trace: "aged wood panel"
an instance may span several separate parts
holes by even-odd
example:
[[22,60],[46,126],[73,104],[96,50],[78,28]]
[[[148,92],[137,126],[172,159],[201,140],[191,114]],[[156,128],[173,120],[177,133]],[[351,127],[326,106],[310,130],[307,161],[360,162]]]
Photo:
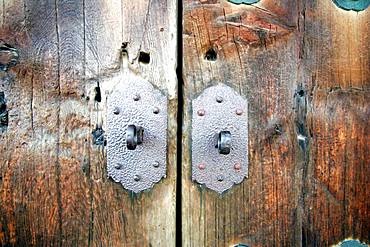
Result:
[[[59,152],[58,139],[59,108],[58,55],[55,7],[47,2],[38,4],[30,2],[14,1],[5,1],[3,13],[3,25],[1,29],[3,41],[17,48],[22,59],[19,65],[8,72],[1,72],[1,90],[5,95],[9,121],[8,129],[2,134],[1,171],[2,182],[1,187],[1,245],[16,245],[25,246],[42,242],[54,245],[61,241],[62,232],[61,215],[60,168],[57,153]],[[34,25],[26,27],[25,18]],[[38,17],[44,15],[44,20]],[[24,4],[29,4],[26,9]],[[32,12],[31,16],[28,11]]]
[[[368,127],[369,43],[369,10],[358,13],[345,11],[336,7],[330,0],[318,1],[263,0],[253,5],[236,5],[224,0],[203,0],[197,1],[185,0],[183,13],[184,17],[183,37],[184,46],[184,106],[183,147],[182,236],[184,246],[231,246],[242,242],[251,246],[327,246],[351,237],[369,243],[369,192],[365,189],[369,187]],[[229,85],[249,100],[249,178],[229,191],[220,195],[191,182],[191,100],[206,88],[220,82]]]
[[[0,134],[0,246],[173,246],[175,241],[176,139],[177,98],[176,59],[176,26],[177,1],[99,1],[46,1],[14,0],[1,3],[1,20],[0,37],[2,41],[18,49],[20,56],[19,63],[7,71],[0,71],[0,92],[4,92],[9,119],[7,128]],[[106,107],[106,100],[112,87],[130,71],[149,80],[169,97],[168,166],[167,178],[162,180],[153,190],[136,195],[124,190],[120,185],[107,178],[104,138]],[[142,50],[150,54],[150,62],[139,63],[139,55]],[[123,53],[121,47],[124,42],[129,42]]]
[[307,119],[305,128],[310,137],[305,164],[306,169],[304,177],[305,184],[303,190],[305,195],[303,203],[303,221],[302,229],[303,243],[309,245],[323,246],[337,243],[348,237],[360,239],[368,244],[370,243],[370,193],[369,188],[370,180],[368,175],[370,171],[369,142],[369,122],[370,48],[369,38],[370,24],[370,14],[369,9],[358,13],[346,11],[338,8],[329,1],[307,2],[304,6],[305,18],[302,23],[304,30],[302,59],[305,65],[302,71],[305,94]]

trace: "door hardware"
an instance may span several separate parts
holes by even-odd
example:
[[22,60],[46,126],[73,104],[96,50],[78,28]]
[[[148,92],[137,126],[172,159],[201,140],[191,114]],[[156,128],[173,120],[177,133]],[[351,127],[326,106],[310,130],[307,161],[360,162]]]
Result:
[[218,144],[217,146],[220,154],[222,154],[226,155],[230,153],[231,145],[231,133],[228,131],[222,131],[219,133],[218,140]]
[[192,177],[193,181],[203,184],[208,188],[220,193],[229,189],[235,184],[241,183],[248,173],[248,102],[230,87],[223,85],[217,85],[205,89],[192,103],[193,114],[192,115]]
[[158,90],[153,87],[151,83],[136,76],[132,75],[127,78],[115,86],[108,98],[107,123],[107,168],[108,174],[114,181],[122,184],[124,188],[137,193],[153,187],[155,183],[159,182],[166,174],[167,144],[167,97]]
[[134,125],[129,125],[127,129],[127,133],[126,137],[127,147],[129,150],[135,150],[137,146],[138,145],[142,144],[143,140],[143,133],[144,131],[142,127],[137,127]]
[[361,11],[365,10],[370,5],[370,1],[368,0],[333,0],[334,2],[338,7],[348,11],[351,10],[358,12]]

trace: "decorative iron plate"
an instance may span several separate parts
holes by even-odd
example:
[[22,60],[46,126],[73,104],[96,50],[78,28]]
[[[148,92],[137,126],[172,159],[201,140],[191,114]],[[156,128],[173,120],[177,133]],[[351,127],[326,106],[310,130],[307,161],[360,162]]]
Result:
[[[152,188],[154,184],[160,181],[162,177],[166,177],[167,129],[167,98],[160,91],[156,89],[147,81],[137,77],[131,77],[126,80],[121,82],[117,85],[108,99],[107,126],[107,166],[108,174],[114,181],[122,184],[124,188],[137,193]],[[142,143],[133,150],[128,150],[126,140],[127,130],[129,125],[134,125],[144,129]]]
[[[223,85],[218,85],[207,88],[198,98],[192,101],[192,179],[210,189],[221,193],[231,188],[234,184],[238,184],[242,182],[244,178],[248,176],[248,102],[230,87]],[[231,134],[231,148],[230,153],[226,155],[219,153],[218,146],[218,139],[220,131],[229,131]]]

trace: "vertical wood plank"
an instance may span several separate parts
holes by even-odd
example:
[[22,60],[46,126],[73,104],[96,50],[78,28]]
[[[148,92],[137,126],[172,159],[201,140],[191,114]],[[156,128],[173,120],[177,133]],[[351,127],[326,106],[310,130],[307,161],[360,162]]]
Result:
[[[297,220],[299,174],[295,165],[299,160],[297,153],[298,146],[296,142],[293,109],[298,67],[298,35],[296,29],[297,23],[297,4],[293,1],[265,1],[253,6],[231,4],[225,1],[184,1],[184,90],[185,98],[184,103],[185,125],[183,137],[187,147],[183,154],[183,240],[184,246],[230,246],[240,243],[256,246],[291,245],[297,246],[299,239],[299,230],[300,224]],[[216,193],[191,182],[191,168],[189,148],[191,144],[191,100],[207,87],[219,83],[223,83],[232,87],[249,100],[249,178],[222,195]],[[217,59],[213,61],[205,56],[211,48],[217,53]]]
[[[368,10],[358,13],[345,11],[336,7],[332,1],[275,1],[263,0],[253,5],[235,5],[227,1],[209,0],[189,1],[184,1],[184,118],[183,141],[186,147],[183,153],[183,188],[182,192],[183,242],[185,246],[231,246],[242,242],[251,246],[329,246],[351,236],[368,242],[369,223],[368,180],[367,149],[368,149],[366,115],[368,111],[367,94],[369,81],[368,36]],[[218,83],[224,83],[232,87],[249,100],[249,178],[222,195],[216,193],[191,182],[191,101],[207,87]],[[218,54],[216,59],[207,58],[207,52],[213,50]]]
[[[23,246],[175,246],[176,137],[177,97],[176,59],[177,1],[149,1],[134,3],[130,1],[68,1],[27,1],[15,0],[6,2],[0,30],[2,40],[19,49],[20,63],[8,71],[1,71],[1,92],[5,93],[9,115],[9,128],[1,134],[0,175],[0,245]],[[169,99],[168,136],[168,176],[151,190],[135,195],[127,191],[107,177],[104,136],[106,113],[106,100],[113,85],[122,79],[128,71],[146,78],[167,95]],[[149,64],[137,62],[140,51],[150,52]],[[122,53],[122,42],[129,42],[126,52]],[[147,22],[146,28],[138,24]]]
[[[19,245],[56,245],[62,243],[62,233],[58,154],[58,131],[59,105],[58,58],[55,5],[48,2],[16,1],[6,1],[4,10],[5,16],[2,28],[4,41],[17,48],[22,59],[19,65],[10,70],[2,72],[2,86],[5,90],[9,112],[9,128],[2,134],[2,175],[5,180],[1,184],[2,226],[1,240],[2,244]],[[39,19],[42,15],[45,19]]]
[[346,11],[337,7],[329,1],[314,1],[305,3],[303,24],[305,30],[303,38],[304,42],[303,51],[304,68],[303,89],[307,92],[304,97],[308,104],[306,127],[310,137],[309,147],[306,151],[308,160],[305,165],[307,165],[304,207],[303,244],[321,246],[335,244],[350,237],[369,243],[369,231],[370,227],[369,214],[369,189],[370,181],[367,175],[370,171],[368,150],[369,146],[369,134],[368,127],[370,71],[369,50],[369,9],[360,12]]
[[131,205],[131,200],[121,186],[118,186],[108,179],[106,169],[105,140],[104,130],[106,130],[105,124],[106,106],[106,97],[105,92],[107,89],[103,83],[107,75],[111,72],[119,72],[121,63],[120,58],[122,39],[122,1],[118,0],[108,1],[95,0],[93,1],[85,1],[85,12],[84,16],[85,28],[85,89],[84,98],[89,106],[90,122],[90,131],[89,142],[93,145],[88,149],[89,155],[86,164],[86,172],[90,174],[91,200],[92,210],[89,237],[89,243],[93,246],[111,246],[128,244],[126,243],[132,240],[126,234],[126,229],[130,227],[128,222],[125,219],[125,213],[122,208],[125,205]]
[[84,91],[85,59],[84,61],[85,48],[84,1],[62,0],[56,1],[56,12],[59,64],[59,92],[60,96],[59,111],[59,141],[60,191],[62,230],[63,239],[62,246],[88,246],[89,235],[90,233],[89,229],[91,218],[91,195],[90,178],[85,166],[88,158],[88,154],[89,144],[86,138],[91,134],[89,113],[86,103],[80,99]]
[[[91,126],[94,126],[93,132],[100,128],[105,130],[106,100],[114,84],[128,78],[125,74],[129,71],[147,79],[166,94],[169,98],[168,161],[168,167],[167,178],[163,180],[151,190],[135,195],[124,190],[121,185],[114,182],[106,177],[105,163],[106,161],[104,145],[96,146],[90,150],[90,163],[93,192],[93,213],[92,240],[94,246],[115,246],[119,245],[136,246],[142,245],[163,246],[173,246],[175,242],[175,209],[176,159],[176,137],[177,81],[175,72],[176,66],[176,14],[177,10],[176,1],[142,1],[138,2],[126,1],[105,2],[101,1],[97,4],[87,5],[86,20],[87,26],[94,22],[98,29],[87,31],[86,36],[87,81],[86,90],[92,102],[89,103],[91,108]],[[140,52],[150,53],[150,60],[148,64],[139,62],[139,56]],[[101,97],[100,102],[96,100],[97,87],[100,87]],[[128,44],[121,55],[120,50],[123,43]],[[118,11],[122,14],[122,19],[117,19]],[[98,64],[94,63],[95,59],[101,57]],[[101,44],[106,42],[109,50]],[[93,16],[99,14],[99,19]],[[123,71],[123,77],[119,72]]]

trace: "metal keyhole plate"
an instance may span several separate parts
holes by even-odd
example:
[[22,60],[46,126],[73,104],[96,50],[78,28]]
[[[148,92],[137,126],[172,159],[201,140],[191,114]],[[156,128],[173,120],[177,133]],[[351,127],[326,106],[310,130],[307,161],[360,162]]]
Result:
[[[217,85],[205,89],[197,98],[192,101],[192,179],[210,189],[221,193],[229,189],[235,184],[241,183],[248,174],[248,104],[247,100],[240,96],[236,91],[229,87],[224,85]],[[226,133],[230,132],[231,136],[230,141],[230,151],[227,155],[220,153],[217,144],[220,132]]]
[[[132,75],[121,82],[114,88],[108,99],[107,122],[107,168],[108,174],[114,181],[122,184],[124,188],[136,193],[148,189],[152,188],[154,184],[160,181],[166,174],[167,134],[167,98],[158,90],[153,87],[150,82],[138,77]],[[143,131],[142,143],[133,150],[129,150],[126,142],[128,126],[140,126]]]

